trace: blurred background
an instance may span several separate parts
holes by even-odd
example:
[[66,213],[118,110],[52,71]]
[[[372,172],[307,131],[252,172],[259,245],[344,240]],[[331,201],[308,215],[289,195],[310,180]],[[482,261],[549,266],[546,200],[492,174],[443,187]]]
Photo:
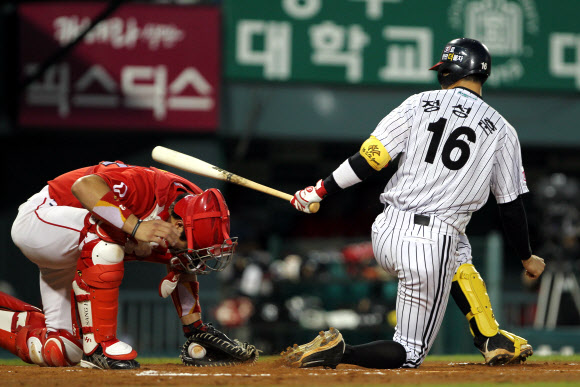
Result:
[[[525,195],[532,249],[547,260],[548,269],[539,281],[524,281],[521,264],[505,244],[494,196],[473,218],[466,231],[473,246],[474,263],[485,280],[500,327],[529,339],[537,354],[570,353],[580,350],[580,290],[577,279],[579,257],[580,101],[580,30],[577,22],[580,6],[577,0],[438,0],[383,0],[45,1],[5,1],[0,6],[0,182],[0,289],[39,307],[38,270],[12,243],[10,229],[19,205],[53,178],[67,171],[107,160],[169,169],[151,160],[151,151],[157,144],[184,152],[247,178],[291,194],[329,175],[344,160],[356,152],[380,120],[413,93],[438,88],[435,73],[426,70],[437,61],[445,42],[458,37],[471,37],[485,42],[493,57],[492,75],[484,87],[483,98],[494,107],[518,130],[530,194]],[[369,179],[324,201],[317,215],[302,214],[282,200],[249,189],[172,170],[204,188],[218,187],[224,193],[232,215],[232,234],[240,237],[237,260],[224,272],[200,278],[203,318],[231,335],[254,343],[267,354],[277,353],[293,343],[310,341],[318,331],[335,325],[352,345],[393,336],[396,281],[376,266],[370,245],[370,226],[382,207],[377,199],[396,167],[394,163]],[[184,339],[172,303],[157,296],[157,287],[166,270],[162,265],[128,262],[121,291],[119,334],[143,355],[176,356]],[[476,353],[465,319],[451,299],[443,325],[431,353]]]

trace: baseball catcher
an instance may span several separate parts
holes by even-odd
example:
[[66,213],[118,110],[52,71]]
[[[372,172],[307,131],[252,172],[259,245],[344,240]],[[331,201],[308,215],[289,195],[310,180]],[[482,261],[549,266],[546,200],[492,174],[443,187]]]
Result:
[[[0,345],[25,361],[44,366],[68,366],[80,363],[82,367],[105,369],[133,369],[141,367],[136,360],[137,353],[129,344],[117,339],[118,296],[126,261],[147,261],[166,265],[169,274],[160,282],[159,292],[162,297],[171,297],[188,340],[200,340],[210,355],[203,358],[214,363],[226,357],[217,355],[217,348],[224,348],[223,352],[244,361],[258,358],[254,347],[234,341],[202,321],[197,275],[223,270],[231,261],[237,244],[237,237],[230,237],[230,214],[223,195],[216,189],[202,190],[194,184],[174,174],[154,168],[134,166],[116,160],[68,172],[52,180],[38,193],[21,206],[12,228],[12,239],[25,256],[39,267],[43,311],[11,297],[0,296]],[[182,356],[185,364],[190,364],[186,356]],[[71,319],[71,292],[73,315]]]

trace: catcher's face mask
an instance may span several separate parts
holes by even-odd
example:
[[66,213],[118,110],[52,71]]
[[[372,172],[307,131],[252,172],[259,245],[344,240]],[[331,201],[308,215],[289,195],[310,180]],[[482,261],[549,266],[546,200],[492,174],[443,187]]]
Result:
[[230,226],[229,211],[222,194],[219,190],[212,188],[199,195],[187,195],[174,205],[174,213],[183,219],[187,244],[187,249],[171,250],[175,257],[171,260],[172,265],[188,273],[197,274],[207,274],[213,271],[222,271],[228,266],[232,259],[237,243],[237,237],[229,237]]

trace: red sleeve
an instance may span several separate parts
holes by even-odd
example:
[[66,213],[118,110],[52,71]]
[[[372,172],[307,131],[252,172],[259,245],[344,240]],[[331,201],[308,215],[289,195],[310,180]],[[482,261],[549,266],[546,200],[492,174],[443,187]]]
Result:
[[112,191],[116,193],[125,206],[135,215],[140,218],[149,214],[150,210],[155,206],[155,172],[148,168],[143,167],[126,165],[120,162],[111,163],[103,162],[97,167],[93,173],[101,178],[105,181]]
[[61,175],[52,180],[48,181],[50,197],[55,200],[58,205],[82,208],[81,204],[71,192],[71,188],[76,180],[91,173],[91,172],[94,167],[85,167]]

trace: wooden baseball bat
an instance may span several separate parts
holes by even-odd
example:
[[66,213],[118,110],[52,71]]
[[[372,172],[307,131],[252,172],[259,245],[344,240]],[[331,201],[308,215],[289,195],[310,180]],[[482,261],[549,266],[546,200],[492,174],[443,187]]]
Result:
[[[223,169],[196,158],[161,146],[156,146],[152,152],[152,158],[156,161],[169,166],[188,172],[207,177],[236,184],[255,190],[289,201],[294,197],[294,196],[247,179],[227,171]],[[320,203],[311,203],[308,208],[312,213],[316,213],[319,209]]]

